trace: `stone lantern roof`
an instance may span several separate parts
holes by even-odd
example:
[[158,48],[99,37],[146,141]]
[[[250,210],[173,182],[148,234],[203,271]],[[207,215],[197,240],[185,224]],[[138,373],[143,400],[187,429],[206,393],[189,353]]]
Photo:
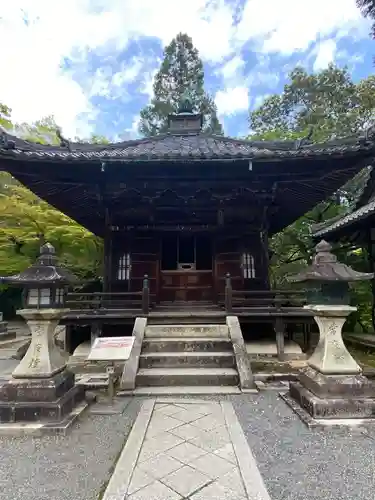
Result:
[[365,273],[356,271],[345,264],[338,261],[336,256],[331,252],[332,246],[324,240],[323,240],[315,246],[315,254],[312,265],[308,266],[305,270],[296,275],[289,277],[289,281],[294,282],[304,282],[313,281],[322,283],[325,282],[346,282],[346,283],[358,281],[369,280],[374,278],[374,273]]
[[59,265],[58,264],[55,252],[55,248],[49,243],[45,243],[40,249],[40,254],[35,263],[20,273],[9,277],[0,277],[1,283],[13,285],[30,285],[34,286],[53,285],[60,285],[62,286],[74,283],[78,281],[77,277],[67,269]]

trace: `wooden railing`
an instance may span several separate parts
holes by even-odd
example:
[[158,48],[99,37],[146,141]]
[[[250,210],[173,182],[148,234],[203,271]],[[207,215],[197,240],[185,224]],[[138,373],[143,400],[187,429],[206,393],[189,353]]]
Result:
[[148,275],[144,275],[141,291],[115,292],[76,292],[68,293],[65,302],[66,306],[73,310],[83,310],[118,309],[126,310],[135,309],[139,309],[142,313],[146,314],[149,312],[151,303],[151,298]]
[[277,310],[288,308],[302,308],[306,303],[306,290],[286,290],[282,289],[278,290],[233,290],[231,277],[229,273],[228,273],[225,278],[224,306],[227,313],[231,313],[239,310],[240,309],[244,310],[249,309],[258,310],[271,308]]

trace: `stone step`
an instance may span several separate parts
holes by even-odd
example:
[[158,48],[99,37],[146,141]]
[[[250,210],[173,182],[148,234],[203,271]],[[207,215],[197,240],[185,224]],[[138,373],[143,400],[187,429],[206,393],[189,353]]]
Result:
[[201,352],[192,352],[170,352],[148,353],[142,353],[140,357],[140,368],[156,368],[160,367],[169,368],[187,367],[220,368],[234,368],[234,354],[230,352],[209,352],[205,351]]
[[146,327],[145,334],[145,338],[176,337],[202,337],[229,338],[228,328],[226,325],[216,324],[173,324],[167,325],[150,325]]
[[162,311],[154,310],[149,313],[148,322],[149,325],[171,325],[177,322],[181,325],[191,324],[226,324],[226,315],[224,311],[214,311],[202,310],[192,311],[176,310]]
[[[240,394],[241,390],[236,386],[184,386],[179,386],[140,387],[130,392],[132,395],[137,396],[155,396],[162,395],[160,396],[179,395],[210,395],[221,394],[219,395],[228,394]],[[119,396],[128,396],[129,392],[127,391],[122,391],[124,392],[116,394]]]
[[136,378],[136,387],[171,386],[234,386],[238,385],[238,374],[236,370],[232,368],[147,368],[139,369]]
[[222,352],[226,351],[233,352],[232,344],[229,339],[210,337],[201,337],[203,338],[191,337],[177,338],[169,337],[165,338],[161,337],[159,338],[150,338],[143,341],[142,353],[173,352],[194,352],[199,351]]

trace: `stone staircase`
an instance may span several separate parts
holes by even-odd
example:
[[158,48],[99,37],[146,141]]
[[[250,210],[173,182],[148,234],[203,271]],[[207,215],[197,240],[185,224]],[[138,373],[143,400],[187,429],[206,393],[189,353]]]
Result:
[[238,387],[239,380],[232,343],[230,339],[227,325],[223,323],[211,324],[184,323],[172,324],[160,324],[156,322],[147,325],[139,361],[139,367],[136,377],[136,387],[134,394],[140,395],[175,394],[208,394],[219,393],[224,394],[241,392]]

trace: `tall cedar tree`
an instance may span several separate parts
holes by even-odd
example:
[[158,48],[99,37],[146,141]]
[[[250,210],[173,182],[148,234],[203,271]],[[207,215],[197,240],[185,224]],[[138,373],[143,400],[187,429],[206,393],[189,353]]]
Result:
[[372,25],[372,29],[371,34],[374,39],[375,39],[375,0],[356,0],[356,3],[359,8],[364,16],[373,19],[374,21]]
[[141,118],[139,128],[140,133],[147,137],[166,132],[168,128],[168,115],[177,112],[179,104],[184,93],[189,92],[193,106],[193,111],[203,113],[203,132],[219,135],[223,134],[223,129],[217,117],[217,108],[212,98],[204,91],[204,73],[203,64],[199,56],[198,50],[193,45],[192,40],[188,35],[179,33],[165,49],[163,61],[159,70],[155,77],[153,88],[154,96],[150,104],[143,109],[140,114]]

